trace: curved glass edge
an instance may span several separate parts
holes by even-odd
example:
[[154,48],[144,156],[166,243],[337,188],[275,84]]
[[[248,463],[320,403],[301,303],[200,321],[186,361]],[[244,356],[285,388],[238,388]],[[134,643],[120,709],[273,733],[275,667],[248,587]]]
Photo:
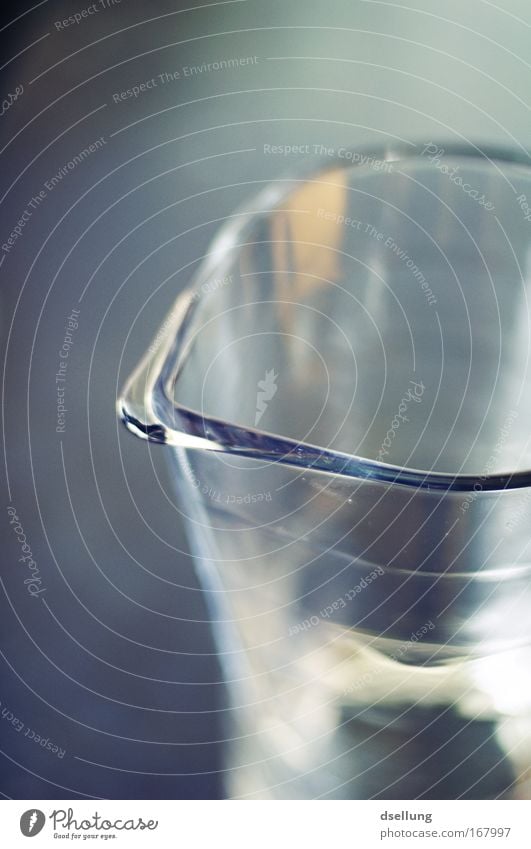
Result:
[[[236,211],[231,221],[223,225],[187,289],[179,295],[169,318],[165,320],[155,337],[160,343],[153,353],[150,348],[125,384],[117,402],[117,413],[127,429],[139,437],[154,443],[233,454],[267,462],[276,462],[331,475],[436,491],[459,492],[473,491],[479,475],[460,475],[401,467],[326,449],[205,416],[174,401],[172,395],[183,364],[182,343],[187,334],[200,300],[196,295],[214,270],[218,275],[227,270],[232,258],[231,253],[260,218],[266,217],[302,182],[338,168],[367,170],[368,166],[345,158],[327,158],[303,163],[294,175],[272,181],[250,201]],[[444,153],[451,156],[475,158],[486,163],[522,166],[531,176],[531,156],[507,148],[447,142]],[[481,476],[482,492],[531,487],[531,470]],[[419,145],[394,144],[361,149],[357,153],[391,162],[417,159]]]

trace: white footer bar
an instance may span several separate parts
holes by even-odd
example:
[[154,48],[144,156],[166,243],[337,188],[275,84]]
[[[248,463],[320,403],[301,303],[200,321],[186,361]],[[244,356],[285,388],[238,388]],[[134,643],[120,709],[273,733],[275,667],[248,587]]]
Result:
[[[347,849],[405,846],[423,849],[427,846],[496,847],[531,847],[531,801],[431,801],[427,802],[335,801],[149,801],[138,800],[98,801],[10,801],[0,804],[0,822],[3,847],[42,847],[68,845],[131,847],[181,847],[247,849],[308,849],[328,847],[334,843]],[[28,844],[28,839],[35,837],[35,844]]]

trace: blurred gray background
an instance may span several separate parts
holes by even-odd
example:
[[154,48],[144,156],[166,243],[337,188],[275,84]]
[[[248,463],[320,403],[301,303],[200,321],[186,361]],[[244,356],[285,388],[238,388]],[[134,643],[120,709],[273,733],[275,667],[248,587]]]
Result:
[[[302,156],[266,153],[263,145],[308,145],[312,157],[315,145],[364,147],[397,140],[419,143],[471,140],[528,150],[531,139],[529,54],[531,10],[526,0],[425,2],[253,0],[219,3],[98,0],[96,4],[48,1],[20,6],[2,21],[2,100],[10,104],[1,117],[1,216],[0,289],[4,427],[1,627],[1,794],[8,798],[219,798],[222,794],[224,689],[204,605],[165,470],[163,450],[148,448],[121,429],[114,414],[117,388],[152,338],[179,290],[186,285],[221,221],[265,182],[298,164]],[[80,310],[66,360],[64,432],[57,433],[57,372],[71,310]],[[32,596],[24,582],[29,573],[6,509],[15,508],[45,591]],[[73,158],[99,138],[101,143],[78,163]],[[238,67],[215,69],[216,61],[242,59]],[[24,214],[26,220],[11,245],[6,241]]]

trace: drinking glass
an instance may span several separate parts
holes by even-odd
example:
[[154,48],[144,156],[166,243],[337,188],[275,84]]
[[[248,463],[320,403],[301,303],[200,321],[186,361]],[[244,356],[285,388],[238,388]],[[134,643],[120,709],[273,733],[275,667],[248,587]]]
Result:
[[531,798],[531,539],[530,351],[531,183],[528,157],[509,151],[429,143],[360,151],[344,148],[336,156],[268,184],[249,205],[228,218],[187,291],[181,295],[117,402],[120,416],[131,432],[163,446],[210,611],[230,701],[226,731],[226,789],[231,798],[354,798],[358,799]]

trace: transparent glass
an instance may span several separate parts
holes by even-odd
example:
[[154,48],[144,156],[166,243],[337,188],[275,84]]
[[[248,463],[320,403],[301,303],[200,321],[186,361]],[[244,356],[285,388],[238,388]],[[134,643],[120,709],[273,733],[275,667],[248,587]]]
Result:
[[432,145],[356,153],[270,185],[224,226],[188,291],[182,294],[118,401],[120,415],[133,433],[164,445],[210,610],[232,705],[227,733],[227,793],[236,798],[531,798],[531,572],[530,315],[531,178],[527,160],[506,152]]

